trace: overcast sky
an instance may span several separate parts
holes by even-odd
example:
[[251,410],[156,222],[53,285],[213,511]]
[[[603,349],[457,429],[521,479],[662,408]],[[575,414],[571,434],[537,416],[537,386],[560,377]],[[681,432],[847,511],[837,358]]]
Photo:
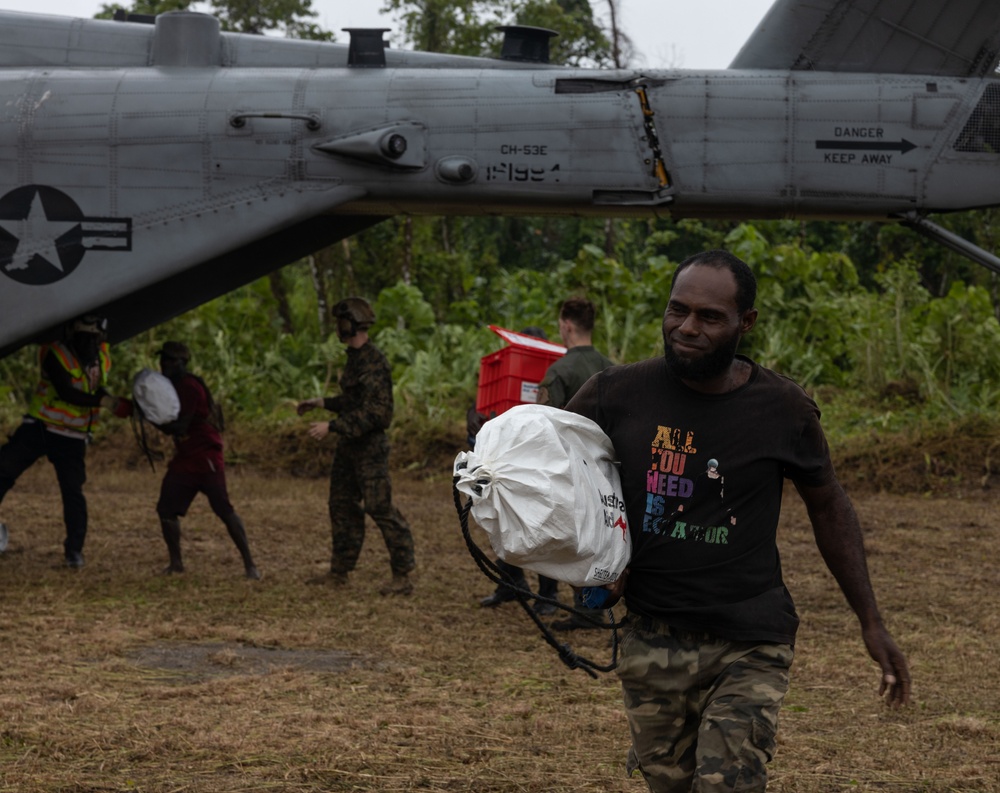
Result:
[[[664,68],[713,69],[726,67],[771,5],[772,0],[619,0],[621,28],[632,38],[640,57],[634,65]],[[339,31],[345,27],[393,27],[392,18],[378,14],[384,0],[313,0],[313,7],[319,14],[317,21],[321,27],[337,32],[340,40],[347,40]],[[0,0],[1,9],[84,17],[92,17],[100,8],[101,0]],[[606,0],[591,0],[595,13],[605,15]]]

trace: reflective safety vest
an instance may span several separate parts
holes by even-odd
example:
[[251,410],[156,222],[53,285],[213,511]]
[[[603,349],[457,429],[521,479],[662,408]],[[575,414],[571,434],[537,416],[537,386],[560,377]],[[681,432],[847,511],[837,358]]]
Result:
[[[43,367],[41,377],[29,404],[28,415],[44,422],[52,428],[85,433],[96,423],[100,408],[74,405],[61,400],[55,387],[48,379]],[[39,362],[40,368],[50,350],[70,376],[73,388],[88,393],[94,393],[107,382],[107,374],[111,367],[111,360],[107,344],[100,344],[99,355],[100,370],[97,384],[92,387],[86,373],[71,350],[62,343],[41,345],[39,352]]]

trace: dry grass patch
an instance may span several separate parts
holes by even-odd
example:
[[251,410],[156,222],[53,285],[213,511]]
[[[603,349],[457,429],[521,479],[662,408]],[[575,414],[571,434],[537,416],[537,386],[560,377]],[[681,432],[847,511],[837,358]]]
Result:
[[[233,501],[245,521],[263,581],[248,582],[224,528],[200,499],[182,525],[187,574],[162,578],[165,553],[154,511],[160,476],[139,465],[129,470],[95,461],[88,486],[91,514],[86,567],[78,573],[59,568],[63,531],[55,475],[42,463],[29,471],[3,504],[3,517],[12,527],[11,546],[0,562],[3,593],[0,681],[0,790],[23,792],[433,791],[637,792],[646,786],[623,776],[628,732],[614,675],[593,679],[565,668],[514,604],[484,612],[476,603],[490,588],[464,548],[452,502],[450,477],[398,473],[395,482],[398,503],[415,529],[419,574],[413,598],[381,598],[376,591],[390,576],[385,549],[374,526],[348,590],[309,586],[305,580],[326,568],[330,554],[325,481],[234,469],[229,476]],[[904,712],[889,712],[876,699],[878,672],[865,654],[853,617],[818,557],[803,511],[791,494],[780,536],[787,578],[804,619],[769,790],[798,793],[997,793],[1000,789],[1000,685],[992,671],[1000,651],[995,503],[982,499],[932,499],[913,496],[858,496],[873,575],[887,621],[914,666],[915,704]],[[577,651],[603,662],[610,656],[606,634],[587,632],[570,638]]]

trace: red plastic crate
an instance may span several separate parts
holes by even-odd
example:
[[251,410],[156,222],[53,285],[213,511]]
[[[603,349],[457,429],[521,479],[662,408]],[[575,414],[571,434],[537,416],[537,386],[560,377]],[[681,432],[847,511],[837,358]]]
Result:
[[476,406],[477,411],[491,418],[517,405],[536,403],[539,384],[549,366],[567,352],[565,347],[536,337],[522,334],[491,325],[490,328],[508,342],[509,346],[485,356],[481,360]]

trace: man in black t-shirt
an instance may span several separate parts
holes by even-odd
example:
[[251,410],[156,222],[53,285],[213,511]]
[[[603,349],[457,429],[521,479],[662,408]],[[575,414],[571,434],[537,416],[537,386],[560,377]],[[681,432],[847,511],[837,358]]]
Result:
[[613,599],[623,595],[629,612],[618,667],[633,741],[628,768],[641,770],[651,790],[660,793],[765,789],[779,710],[787,687],[798,618],[782,577],[776,535],[784,479],[790,479],[804,499],[822,555],[859,620],[867,650],[883,671],[880,690],[894,706],[908,702],[911,681],[905,658],[882,623],[869,579],[858,517],[835,475],[816,405],[796,383],[735,353],[740,341],[757,321],[756,282],[747,264],[726,251],[709,251],[689,258],[676,269],[663,322],[665,357],[609,369],[591,379],[566,407],[597,422],[610,437],[620,461],[622,485],[634,550],[627,573],[611,586]]

